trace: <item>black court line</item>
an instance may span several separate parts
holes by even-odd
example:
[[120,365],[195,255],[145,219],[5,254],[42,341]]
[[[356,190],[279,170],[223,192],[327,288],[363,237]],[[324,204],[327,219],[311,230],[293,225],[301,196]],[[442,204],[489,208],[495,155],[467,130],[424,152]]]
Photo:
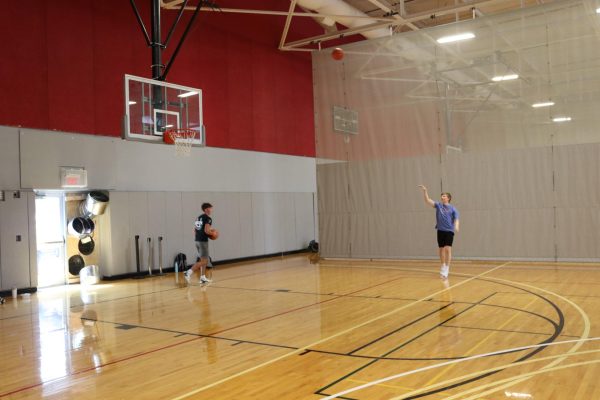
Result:
[[347,353],[349,356],[384,339],[400,331],[421,321],[439,312],[453,304],[454,303],[449,303],[412,321],[377,338]]
[[[600,298],[600,296],[594,295],[587,295],[569,294],[565,294],[558,292],[556,293],[564,297],[571,297],[590,298]],[[513,294],[526,295],[527,293],[507,292],[500,292],[498,293],[509,294]]]
[[560,282],[554,281],[541,281],[523,280],[519,279],[519,282],[523,283],[534,284],[542,284],[563,285],[575,285],[579,286],[594,285],[600,285],[600,282],[588,282],[566,281],[558,281]]
[[379,360],[392,361],[444,361],[462,359],[467,358],[463,356],[453,357],[392,357],[382,356],[373,356],[353,354],[338,352],[322,350],[308,350],[299,355],[311,353],[325,354],[330,355],[362,359],[374,360],[379,361]]
[[[537,344],[539,345],[553,343],[563,330],[565,321],[563,312],[556,304],[547,298],[530,290],[526,289],[504,282],[499,282],[484,278],[479,277],[474,279],[514,288],[520,291],[524,291],[541,299],[550,305],[557,314],[558,322],[551,321],[555,329],[553,334],[547,339]],[[502,369],[485,373],[469,379],[463,380],[453,384],[409,397],[405,400],[410,400],[428,396],[455,388],[487,377],[493,375],[502,371]],[[314,394],[327,396],[331,395],[323,392],[329,388],[370,365],[374,364],[378,360],[373,360],[357,370],[354,371],[319,389]],[[541,351],[545,350],[546,346],[541,346],[534,349],[528,353],[512,362],[517,363],[529,359]],[[515,353],[522,350],[516,350]],[[443,324],[448,321],[444,321]],[[493,355],[488,356],[492,357]]]
[[[388,297],[380,295],[374,296],[347,294],[341,294],[334,292],[325,293],[300,291],[289,290],[284,292],[277,289],[268,289],[250,288],[226,286],[211,284],[210,287],[217,289],[222,289],[246,291],[269,292],[296,294],[302,294],[320,296],[329,296],[353,298],[375,299],[403,301],[415,301],[419,299],[414,298]],[[434,302],[448,302],[441,300],[430,300]],[[468,302],[455,302],[458,303],[471,304],[473,304]],[[393,278],[393,280],[397,280],[399,278]]]
[[252,341],[240,339],[227,338],[225,337],[208,335],[195,333],[180,331],[170,329],[151,327],[142,325],[130,324],[124,324],[111,321],[101,320],[92,320],[95,322],[99,322],[114,325],[116,325],[115,329],[124,329],[121,327],[126,327],[125,329],[130,329],[137,328],[176,334],[174,337],[187,336],[192,336],[202,338],[211,338],[228,341],[235,342],[234,345],[241,344],[252,344],[270,347],[283,348],[297,350],[298,347],[261,342]]
[[[442,328],[452,328],[472,330],[480,330],[484,331],[503,332],[509,333],[528,334],[533,335],[548,336],[552,334],[548,333],[533,332],[525,331],[508,330],[500,329],[487,328],[475,327],[463,326],[451,325],[443,325]],[[564,334],[559,335],[565,337],[576,338],[580,338],[580,336]]]
[[[297,294],[303,294],[323,296],[333,296],[337,298],[341,298],[345,297],[350,298],[358,298],[382,300],[403,301],[419,301],[415,298],[385,297],[380,295],[376,296],[372,296],[348,294],[334,294],[336,292],[324,294],[316,292],[302,292],[290,291],[284,293]],[[526,313],[545,320],[551,324],[555,325],[554,321],[543,315],[527,310],[512,307],[493,304],[480,304],[483,306],[493,307],[511,310]],[[276,292],[281,293],[277,290],[273,289],[264,289],[242,288],[223,286],[215,286],[211,285],[211,287],[220,289],[257,291],[266,292]],[[532,295],[529,293],[507,292],[494,292],[498,294],[513,294]],[[460,305],[462,304],[471,305],[476,303],[464,301],[453,301],[454,304]],[[428,302],[443,303],[447,303],[449,302],[446,300],[427,299]]]
[[520,312],[532,315],[547,321],[549,323],[556,329],[558,324],[549,318],[540,314],[527,310],[517,308],[513,307],[497,305],[493,304],[482,304],[482,306],[494,307],[499,308]]
[[[386,352],[380,357],[385,357],[394,352],[404,347],[436,329],[443,324],[468,311],[492,297],[496,293],[492,293],[474,304],[466,308],[460,312],[424,331]],[[322,392],[370,366],[380,360],[375,359],[371,361],[345,375],[317,390],[314,394],[321,395],[329,395]]]
[[[423,316],[418,319],[407,324],[402,327],[395,330],[387,334],[348,353],[350,355],[386,337],[429,316],[437,312],[438,312],[452,304],[459,304],[476,305],[488,307],[492,307],[506,309],[514,311],[521,312],[532,315],[547,321],[556,329],[557,327],[556,323],[548,318],[540,314],[526,310],[514,308],[514,307],[503,306],[491,304],[481,303],[466,303],[452,302],[442,307],[437,310]],[[550,333],[540,334],[543,335],[548,336],[552,334]]]
[[[323,303],[333,301],[338,299],[342,296],[334,296],[330,298],[316,303],[313,303],[292,309],[257,320],[251,321],[235,326],[227,328],[209,335],[190,334],[199,337],[207,337],[220,338],[226,340],[232,340],[214,335],[254,323],[259,322],[286,314],[292,312],[322,304]],[[349,295],[365,290],[371,289],[391,282],[402,278],[402,275],[393,279],[389,279],[371,286],[359,289],[353,292],[349,293]],[[186,333],[177,331],[159,328],[147,327],[132,324],[132,326],[140,327],[153,330],[175,333]],[[299,349],[296,347],[287,346],[281,345],[270,345],[274,347],[280,347],[294,349]],[[97,321],[120,325],[124,324],[110,321],[105,321],[99,320]],[[245,341],[248,343],[262,344],[264,343]],[[265,344],[263,345],[269,346],[269,344]]]
[[[320,296],[337,296],[335,297],[343,296],[333,293],[329,293],[309,292],[289,290],[274,289],[258,288],[246,288],[242,287],[222,286],[214,283],[210,285],[211,288],[222,289],[238,290],[243,291],[266,292],[288,293],[291,294],[302,294]],[[220,281],[216,283],[220,283]]]
[[[566,265],[562,265],[552,266],[548,265],[546,266],[541,266],[537,267],[533,266],[510,266],[502,269],[513,270],[538,271],[573,272],[579,271],[594,272],[600,272],[600,267],[596,266],[585,266],[577,267]],[[508,261],[514,264],[519,264],[519,261]],[[570,262],[558,262],[563,264],[567,264]],[[462,265],[457,268],[468,267],[463,265]]]
[[[83,303],[71,304],[69,308],[74,308],[86,306],[89,306],[123,300],[150,295],[153,295],[180,289],[187,289],[189,286],[185,284],[182,286],[170,287],[170,288],[142,293],[138,293],[133,295],[114,298],[97,301],[90,303]],[[227,278],[220,280],[218,282],[246,277],[250,276],[273,272],[282,271],[286,269],[297,268],[300,267],[291,267],[286,267],[275,269],[268,271],[264,271]],[[30,312],[30,313],[2,318],[0,318],[0,321],[25,317],[29,317],[40,314],[38,312]],[[39,301],[39,290],[37,293]]]

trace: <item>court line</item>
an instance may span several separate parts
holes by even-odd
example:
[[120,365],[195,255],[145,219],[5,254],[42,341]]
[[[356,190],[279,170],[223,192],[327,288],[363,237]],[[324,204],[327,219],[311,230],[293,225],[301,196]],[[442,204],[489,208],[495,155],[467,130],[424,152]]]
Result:
[[[584,328],[583,335],[578,339],[568,341],[545,343],[535,345],[525,346],[517,349],[540,348],[558,344],[575,343],[575,345],[567,354],[574,352],[586,341],[593,340],[599,340],[600,337],[589,339],[590,322],[589,318],[585,312],[575,303],[570,300],[555,293],[541,288],[530,285],[499,278],[485,278],[488,280],[495,281],[499,281],[513,285],[520,285],[534,290],[538,290],[557,297],[570,304],[579,312],[582,317],[584,324]],[[468,361],[473,359],[491,356],[516,351],[515,349],[509,349],[490,353],[486,353],[474,356],[433,365],[395,375],[377,380],[375,384],[419,372],[441,367],[447,365]],[[333,395],[324,398],[324,400],[333,399],[342,395],[366,388],[373,385],[368,384],[355,388],[351,388]],[[567,357],[564,353],[561,357],[566,358]],[[406,395],[395,398],[400,399]],[[558,363],[563,360],[557,360]]]
[[95,370],[100,370],[105,367],[145,355],[153,353],[187,343],[201,339],[202,338],[195,337],[190,339],[147,351],[138,353],[119,359],[96,366],[89,367],[75,372],[71,372],[66,375],[42,382],[37,383],[29,386],[20,388],[7,393],[1,393],[0,398],[34,388],[45,385],[87,372]]
[[[547,333],[536,332],[522,331],[511,330],[499,329],[488,328],[472,327],[466,326],[450,325],[442,325],[443,328],[451,328],[471,330],[479,330],[488,331],[503,332],[510,333],[525,334],[532,335],[547,336],[551,334]],[[579,336],[564,334],[560,334],[559,336],[567,337],[580,338]]]
[[[384,339],[398,332],[438,313],[444,309],[454,304],[455,303],[449,302],[449,303],[415,319],[405,324],[400,327],[386,333],[354,349],[347,353],[347,355],[351,355]],[[473,308],[476,304],[471,305]]]
[[288,310],[262,318],[244,323],[231,327],[226,328],[219,331],[213,332],[208,335],[214,335],[218,334],[235,329],[252,324],[260,322],[283,315],[303,309],[308,308],[325,303],[336,300],[345,296],[351,295],[362,291],[367,290],[393,282],[405,278],[402,276],[392,279],[390,279],[380,283],[372,285],[368,287],[359,289],[349,293],[345,295],[330,295],[334,297],[325,300]]
[[[16,393],[30,389],[83,373],[98,369],[124,361],[154,353],[158,351],[164,350],[169,348],[201,339],[206,338],[214,337],[214,335],[254,323],[259,322],[285,314],[318,305],[341,298],[343,296],[333,295],[333,297],[325,300],[282,312],[277,314],[271,315],[267,317],[217,331],[208,334],[203,337],[198,337],[146,351],[144,351],[99,365],[83,369],[83,370],[73,372],[51,380],[43,382],[39,382],[30,386],[21,388],[7,394],[0,394],[0,397],[10,394]],[[389,283],[404,278],[404,276],[399,276],[399,277],[392,279],[364,288],[359,289],[348,294],[356,293]],[[304,350],[304,348],[298,348],[295,352]],[[169,289],[168,290],[187,288],[187,286],[181,288]],[[122,323],[114,323],[117,324],[124,324]]]
[[[145,329],[153,331],[170,333],[177,334],[173,337],[178,337],[187,335],[192,336],[199,338],[209,338],[227,341],[237,342],[237,344],[243,343],[248,344],[253,344],[263,346],[280,348],[293,349],[297,349],[296,346],[281,345],[277,344],[262,342],[252,341],[241,339],[229,338],[217,336],[213,336],[210,334],[204,334],[181,331],[174,330],[170,329],[160,328],[142,325],[130,324],[126,324],[134,328]],[[114,325],[124,325],[121,323],[111,321],[101,320],[95,320],[91,319],[81,318],[83,320],[97,322]]]
[[[487,336],[480,340],[466,352],[467,355],[472,354],[485,343],[493,336],[499,334],[496,332],[490,332]],[[424,385],[429,386],[439,379],[443,375],[456,366],[457,365],[450,365],[441,371],[432,378],[427,381]],[[500,327],[503,328],[520,315],[516,313],[511,317],[506,319]],[[538,298],[533,298],[529,303],[525,305],[525,309],[538,300]]]
[[[152,291],[128,296],[105,299],[91,303],[85,303],[71,304],[68,309],[85,306],[90,306],[112,302],[117,301],[158,294],[190,287],[187,285],[179,287],[170,287],[166,289]],[[281,271],[292,268],[299,268],[301,267],[288,266],[286,267],[278,268],[267,271],[256,272],[251,274],[246,274],[223,279],[223,281],[242,278],[255,275]],[[10,316],[11,317],[0,318],[0,321],[19,318],[30,317],[34,315],[38,315],[38,312],[31,312],[26,314]],[[121,281],[131,281],[132,278],[122,279]],[[163,277],[154,277],[155,278],[159,278],[158,281],[164,280]],[[229,268],[229,264],[224,264]],[[107,282],[116,282],[114,281],[104,281]],[[172,273],[168,273],[166,276],[170,275]],[[37,295],[39,298],[39,290]],[[134,283],[133,281],[128,283]]]
[[[515,377],[508,378],[494,383],[495,384],[502,384],[508,382],[508,383],[500,387],[492,389],[487,391],[465,399],[463,400],[470,400],[479,399],[483,395],[490,394],[523,381],[527,380],[534,376],[556,371],[580,366],[593,364],[600,363],[600,360],[591,360],[587,361],[557,366],[550,368],[545,368],[535,371],[528,373],[522,374]],[[456,396],[453,396],[446,399],[447,400],[456,399]],[[458,395],[462,396],[462,393]]]
[[[536,289],[553,295],[568,303],[580,313],[584,323],[584,329],[580,339],[588,338],[591,327],[591,323],[587,314],[578,304],[568,299],[557,294],[541,288],[536,288]],[[551,369],[556,365],[560,363],[569,356],[569,354],[576,352],[583,344],[583,342],[575,344],[569,351],[563,354],[561,358],[554,361],[542,368],[542,370]],[[494,389],[488,392],[492,393],[496,391],[529,379],[529,377],[525,377],[523,378],[513,378],[512,382]],[[521,284],[524,286],[535,288],[534,286],[526,284]],[[500,281],[508,281],[500,278],[496,279]]]
[[[424,330],[413,336],[399,345],[385,352],[383,356],[389,355],[418,340],[427,334],[439,328],[443,324],[454,319],[480,305],[485,301],[493,297],[495,293],[492,293],[471,306],[467,307],[459,312],[454,314],[443,321],[438,323],[435,325]],[[320,388],[313,393],[325,396],[326,394],[322,392],[354,375],[379,361],[378,359],[373,359],[373,360],[361,366]]]
[[353,331],[381,319],[392,315],[400,311],[422,302],[436,295],[447,291],[451,289],[465,284],[480,277],[495,271],[506,265],[510,264],[510,262],[506,262],[472,277],[434,293],[426,296],[416,301],[399,307],[391,311],[332,335],[317,341],[293,351],[237,373],[210,384],[173,398],[173,400],[181,400],[200,392],[261,368],[286,358],[292,355],[297,354],[310,348]]
[[[554,333],[549,335],[551,337],[540,343],[548,343],[554,341],[562,330],[564,322],[564,318],[560,308],[547,298],[530,290],[524,288],[520,288],[512,284],[504,282],[495,282],[496,285],[502,285],[515,288],[541,299],[546,302],[555,309],[559,318],[559,324],[543,316],[539,315],[538,316],[547,321],[554,327]],[[319,389],[314,393],[326,396],[328,393],[322,393],[323,390],[332,387],[335,383],[340,382],[343,378],[335,381],[322,388]],[[536,349],[518,359],[517,361],[522,361],[531,357],[544,349]],[[493,372],[470,380],[464,381],[453,386],[460,386],[493,374]],[[421,394],[420,397],[426,396],[449,388],[444,388],[442,389]],[[484,281],[494,282],[492,278],[477,278]],[[509,308],[516,311],[530,313],[529,311],[521,309]],[[460,275],[471,277],[473,275],[459,274]],[[482,303],[481,306],[488,306],[488,304]],[[346,377],[351,375],[355,372],[345,375]],[[361,369],[367,366],[366,364]]]
[[[476,376],[480,374],[513,368],[529,364],[555,359],[564,356],[564,354],[557,354],[559,355],[554,355],[536,359],[532,359],[517,363],[511,363],[490,368],[482,371],[478,371],[465,375],[446,380],[446,381],[436,383],[430,386],[413,390],[412,392],[406,393],[392,399],[393,400],[400,400],[405,397],[410,397],[429,390],[465,379]],[[587,351],[576,352],[569,355],[571,356],[576,356],[596,353],[600,353],[600,350],[585,350]],[[547,371],[542,368],[537,371]],[[510,377],[511,381],[516,377]]]
[[[329,400],[337,398],[346,394],[350,393],[392,380],[407,376],[457,363],[470,361],[481,358],[505,354],[525,350],[572,343],[580,343],[600,340],[600,337],[592,337],[592,338],[563,341],[524,346],[496,351],[495,352],[483,353],[461,359],[453,360],[420,368],[404,372],[376,380],[363,385],[348,389],[332,395],[323,398],[322,400]],[[391,400],[399,400],[408,394],[404,394]],[[557,356],[551,356],[558,358],[565,357],[565,353]],[[478,375],[482,373],[482,371],[478,371],[473,375]],[[514,363],[515,367],[523,363],[518,364]],[[463,377],[459,377],[459,379],[463,379]],[[537,360],[529,360],[531,361],[538,361]]]

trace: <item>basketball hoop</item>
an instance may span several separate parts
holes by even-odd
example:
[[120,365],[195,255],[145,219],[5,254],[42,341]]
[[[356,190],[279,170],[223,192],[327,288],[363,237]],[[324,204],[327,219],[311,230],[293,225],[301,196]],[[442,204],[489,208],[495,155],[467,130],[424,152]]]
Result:
[[176,148],[176,152],[177,156],[190,156],[191,152],[192,145],[196,137],[198,132],[194,130],[190,129],[169,129],[164,133],[163,137],[164,143],[169,144],[174,144]]

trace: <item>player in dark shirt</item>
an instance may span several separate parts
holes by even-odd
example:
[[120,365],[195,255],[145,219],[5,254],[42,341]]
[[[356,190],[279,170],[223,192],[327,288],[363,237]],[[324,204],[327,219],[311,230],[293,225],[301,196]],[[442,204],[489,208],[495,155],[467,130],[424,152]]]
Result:
[[194,230],[195,234],[195,242],[198,252],[198,262],[190,269],[184,275],[188,283],[191,279],[191,275],[196,271],[200,270],[200,283],[209,283],[210,281],[205,275],[205,268],[208,267],[212,268],[209,252],[208,240],[212,233],[213,232],[211,216],[213,207],[210,203],[203,203],[202,208],[203,214],[199,216],[195,222],[195,226]]

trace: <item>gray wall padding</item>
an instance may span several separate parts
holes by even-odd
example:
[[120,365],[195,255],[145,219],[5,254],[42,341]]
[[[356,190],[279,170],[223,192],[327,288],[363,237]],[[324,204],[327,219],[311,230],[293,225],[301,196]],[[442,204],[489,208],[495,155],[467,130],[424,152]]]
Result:
[[465,258],[516,259],[600,260],[600,143],[504,150],[479,153],[451,152],[440,157],[422,157],[406,159],[342,162],[317,165],[318,199],[322,256],[328,257],[389,258],[437,258],[434,211],[425,204],[417,185],[422,183],[428,186],[431,198],[438,201],[441,190],[453,193],[453,203],[461,213],[461,232],[456,236],[454,255]]

